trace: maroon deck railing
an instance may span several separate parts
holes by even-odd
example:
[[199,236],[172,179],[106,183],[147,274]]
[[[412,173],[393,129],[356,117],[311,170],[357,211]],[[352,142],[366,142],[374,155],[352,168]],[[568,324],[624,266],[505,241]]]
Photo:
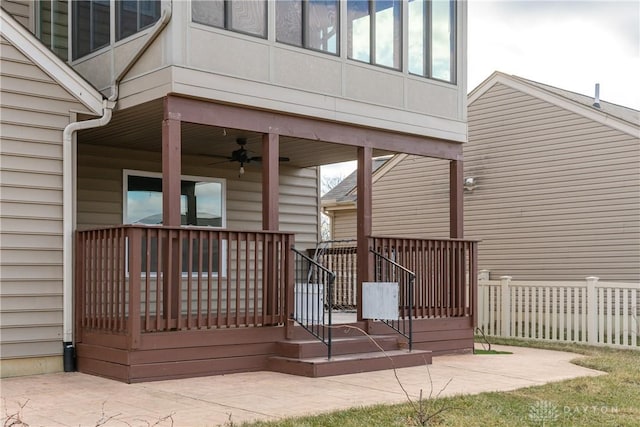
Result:
[[125,225],[77,232],[76,267],[76,325],[80,336],[83,331],[98,331],[135,336],[147,332],[233,327],[277,325],[284,324],[288,317],[287,305],[291,303],[288,274],[293,271],[291,251],[294,235],[289,233],[233,231],[216,229]]
[[[411,313],[414,318],[447,317],[472,317],[475,325],[477,290],[477,241],[451,239],[443,240],[395,238],[385,237],[373,237],[372,242],[373,250],[391,259],[415,273],[414,291],[412,308],[400,310],[401,317],[405,318]],[[409,300],[402,294],[408,288],[400,285],[400,301]],[[405,280],[400,275],[399,281]]]

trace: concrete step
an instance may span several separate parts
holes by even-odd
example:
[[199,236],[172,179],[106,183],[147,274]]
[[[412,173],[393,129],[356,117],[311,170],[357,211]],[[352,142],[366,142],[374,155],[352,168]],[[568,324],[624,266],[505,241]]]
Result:
[[310,377],[322,377],[355,373],[375,371],[414,366],[428,365],[432,363],[431,351],[416,350],[410,351],[404,349],[341,355],[333,356],[329,361],[326,357],[317,357],[300,359],[280,356],[270,357],[268,361],[268,369],[277,372]]
[[[396,350],[402,347],[406,347],[406,343],[399,343],[398,337],[390,335],[378,335],[374,336],[368,336],[340,337],[332,339],[332,355],[336,355],[373,352],[380,351],[381,347],[384,351]],[[303,340],[292,340],[282,341],[277,344],[277,352],[279,356],[302,359],[316,357],[326,357],[327,353],[327,345],[316,339],[308,339]]]

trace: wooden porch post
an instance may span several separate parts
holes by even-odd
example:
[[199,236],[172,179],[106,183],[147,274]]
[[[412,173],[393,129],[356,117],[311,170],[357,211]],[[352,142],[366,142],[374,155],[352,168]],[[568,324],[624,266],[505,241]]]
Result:
[[463,164],[463,160],[452,160],[450,163],[450,238],[462,239],[464,236],[463,209],[463,183],[464,177]]
[[[279,134],[263,134],[262,141],[262,226],[263,230],[275,231],[279,230]],[[264,273],[263,285],[263,289],[268,315],[275,315],[277,311],[278,303],[274,298],[277,293],[273,288],[277,286],[276,273],[277,263],[275,255],[277,253],[275,240],[271,239],[265,238],[265,251],[264,255],[267,261],[266,269]],[[286,295],[280,303],[285,304],[287,296]]]
[[181,135],[180,131],[181,123],[179,119],[174,118],[175,115],[170,112],[165,111],[165,117],[162,128],[162,181],[163,203],[163,225],[168,226],[181,226],[180,208],[181,186]]
[[373,268],[372,255],[369,251],[369,239],[371,235],[372,225],[372,149],[369,147],[358,147],[357,152],[357,284],[357,298],[356,302],[357,306],[357,317],[358,321],[362,320],[362,283],[368,281],[372,280],[373,272]]
[[[164,117],[162,129],[162,158],[163,226],[181,226],[180,204],[181,194],[181,128],[180,114],[169,110],[169,100],[165,97],[164,110]],[[163,264],[165,281],[164,292],[164,314],[167,318],[167,325],[171,325],[171,321],[179,316],[180,291],[182,276],[179,268],[181,255],[180,242],[177,238],[177,234],[169,233],[169,237],[162,242],[163,248]]]
[[264,134],[262,140],[262,162],[263,166],[262,175],[262,213],[263,211],[262,220],[263,230],[275,231],[279,230],[279,134]]

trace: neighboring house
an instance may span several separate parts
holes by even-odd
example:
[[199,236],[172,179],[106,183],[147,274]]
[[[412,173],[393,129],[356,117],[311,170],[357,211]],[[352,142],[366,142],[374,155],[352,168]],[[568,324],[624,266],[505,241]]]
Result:
[[[402,153],[439,158],[449,165],[445,175],[451,182],[449,236],[462,238],[462,146],[466,139],[466,2],[408,2],[132,1],[0,0],[2,23],[2,230],[2,375],[13,375],[73,369],[75,352],[79,370],[129,382],[264,369],[286,370],[281,343],[308,335],[295,326],[294,284],[310,278],[294,266],[301,256],[292,249],[314,248],[319,239],[320,218],[319,165],[357,159],[359,189],[358,284],[376,279],[370,246],[403,260],[397,242],[374,240],[371,230],[372,157]],[[418,291],[460,296],[456,300],[442,299],[436,307],[416,299],[414,348],[438,351],[469,351],[473,344],[475,279],[467,280],[453,268]],[[451,263],[474,270],[475,243],[465,241],[451,253]],[[395,331],[365,320],[358,303],[358,325],[374,333],[395,336]],[[353,363],[349,369],[371,369],[382,365]],[[408,44],[402,36],[404,27],[411,26]]]
[[[493,279],[507,274],[517,280],[582,280],[587,276],[596,276],[605,281],[640,282],[640,119],[639,111],[496,71],[469,94],[469,142],[464,146],[465,206],[465,237],[480,239],[479,268],[488,270]],[[448,165],[442,160],[402,154],[389,161],[373,175],[373,234],[440,238],[447,236],[448,210]],[[342,202],[323,197],[323,210],[333,218],[333,239],[353,238],[355,234],[355,188],[343,189]]]

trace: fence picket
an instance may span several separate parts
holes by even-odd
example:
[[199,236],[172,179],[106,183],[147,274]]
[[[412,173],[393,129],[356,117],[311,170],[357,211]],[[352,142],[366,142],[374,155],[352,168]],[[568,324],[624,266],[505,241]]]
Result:
[[512,281],[510,276],[502,276],[499,281],[484,279],[479,281],[478,291],[479,313],[478,325],[483,328],[486,335],[588,343],[593,345],[597,344],[636,348],[640,345],[640,326],[638,325],[640,285],[616,283],[598,283],[598,277],[588,277],[586,282],[544,282],[538,283]]

